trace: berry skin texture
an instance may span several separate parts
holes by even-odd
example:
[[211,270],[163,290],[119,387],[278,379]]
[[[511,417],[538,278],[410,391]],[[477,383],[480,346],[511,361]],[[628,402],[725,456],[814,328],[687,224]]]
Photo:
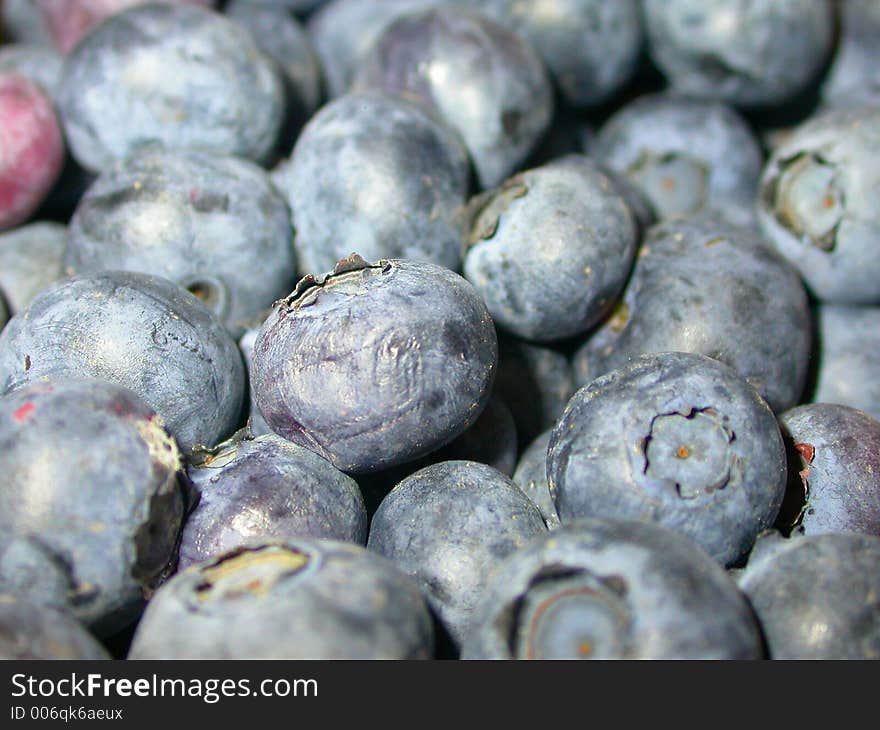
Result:
[[359,546],[330,541],[299,539],[282,543],[255,543],[179,572],[156,592],[139,623],[128,658],[133,659],[427,659],[433,654],[433,629],[431,618],[417,585],[389,562]]
[[185,454],[195,445],[214,445],[235,431],[241,415],[245,384],[245,370],[238,348],[221,323],[199,300],[178,286],[162,278],[127,272],[110,271],[61,280],[40,293],[26,308],[17,313],[0,335],[0,392],[8,392],[42,379],[99,378],[130,388],[154,408]]
[[787,515],[798,532],[808,535],[842,532],[857,532],[880,537],[880,422],[860,411],[841,405],[818,403],[796,407],[780,415],[779,421],[789,454],[789,493],[787,497],[797,508]]
[[761,626],[771,659],[813,660],[818,659],[880,659],[880,612],[877,601],[880,590],[880,537],[854,534],[829,534],[785,539],[773,532],[758,541],[746,567],[738,576],[739,587],[747,595]]
[[386,496],[373,517],[368,544],[369,549],[393,561],[401,570],[417,579],[432,608],[455,642],[460,643],[468,630],[474,607],[484,589],[488,578],[500,560],[547,529],[538,510],[512,480],[486,465],[465,461],[446,461],[427,467],[406,478]]
[[339,262],[331,275],[304,278],[288,298],[279,303],[262,326],[254,347],[251,379],[253,398],[272,431],[321,455],[343,471],[354,473],[376,471],[419,458],[455,439],[475,421],[487,403],[497,367],[497,339],[491,317],[476,292],[463,278],[435,264],[403,260],[381,261],[372,265],[355,255]]
[[637,226],[629,209],[610,181],[584,157],[579,167],[570,156],[564,164],[551,164],[517,174],[496,189],[472,200],[472,216],[463,273],[483,297],[496,325],[523,339],[541,342],[559,340],[585,332],[600,320],[627,280],[637,243]]
[[73,214],[64,261],[67,275],[122,269],[165,277],[196,294],[236,337],[243,333],[245,324],[291,290],[297,278],[289,207],[264,170],[247,160],[189,151],[167,151],[159,146],[148,146],[107,168],[88,189]]
[[152,409],[131,391],[105,382],[69,380],[51,384],[39,383],[0,398],[0,473],[5,474],[0,493],[0,530],[22,538],[33,538],[67,570],[69,611],[99,634],[110,634],[131,622],[144,602],[143,590],[152,586],[173,561],[187,497],[181,488],[182,460],[178,448]]
[[542,62],[530,45],[518,36],[485,16],[454,5],[436,7],[399,18],[384,30],[363,62],[353,84],[354,89],[376,88],[418,100],[427,105],[459,132],[471,156],[481,188],[496,186],[509,176],[535,146],[551,122],[554,107],[552,87]]
[[28,603],[9,593],[0,593],[0,660],[22,660],[26,659],[49,660],[107,660],[111,658],[98,641],[76,620],[53,609]]
[[221,155],[234,155],[262,162],[274,151],[283,118],[285,96],[280,70],[259,50],[248,32],[215,12],[191,5],[150,5],[131,8],[113,16],[88,35],[66,58],[58,101],[72,155],[86,169],[97,172],[131,153],[139,145],[155,141],[172,150],[195,149]]
[[473,628],[464,643],[462,659],[761,659],[762,655],[760,635],[747,603],[725,571],[690,541],[655,525],[608,519],[586,519],[565,526],[535,540],[506,559],[492,577],[477,608]]
[[843,304],[880,304],[880,259],[876,255],[880,238],[880,108],[856,107],[830,111],[813,117],[799,126],[778,145],[764,168],[757,204],[758,221],[767,240],[799,270],[808,288],[820,302]]
[[661,353],[635,359],[630,365],[598,378],[575,394],[551,436],[547,460],[548,481],[563,525],[583,517],[619,518],[658,523],[691,539],[723,565],[732,565],[747,554],[758,534],[772,525],[782,504],[786,483],[786,454],[774,414],[755,390],[729,367],[707,357],[685,353]]
[[0,234],[0,301],[5,298],[11,315],[22,309],[40,292],[62,276],[62,260],[67,241],[67,227],[58,223],[46,222],[34,222]]
[[378,92],[349,93],[323,107],[309,122],[298,139],[290,159],[280,165],[272,175],[275,183],[288,199],[296,231],[295,244],[303,273],[320,274],[331,270],[337,261],[355,250],[370,262],[384,258],[405,258],[429,261],[456,271],[461,265],[462,212],[468,195],[469,165],[467,153],[457,135],[429,112],[411,102]]
[[666,221],[648,230],[621,302],[601,327],[592,333],[575,357],[575,368],[580,384],[585,385],[598,376],[628,364],[635,356],[672,350],[708,355],[736,369],[778,413],[798,403],[804,390],[812,343],[812,331],[808,298],[797,272],[753,231],[725,223],[716,216],[698,216],[690,219]]
[[333,467],[330,463],[304,448],[274,435],[258,437],[236,437],[212,450],[196,456],[188,469],[188,475],[200,494],[199,502],[187,520],[181,536],[179,570],[212,558],[256,540],[284,540],[294,538],[332,539],[364,545],[367,538],[367,515],[363,498],[355,481]]
[[52,101],[44,90],[32,81],[15,73],[0,73],[0,231],[14,227],[28,219],[43,201],[60,175],[65,153],[65,145]]
[[550,491],[546,471],[547,456],[552,428],[537,437],[522,454],[516,468],[513,479],[540,511],[548,529],[555,529],[561,525],[556,508],[554,495]]

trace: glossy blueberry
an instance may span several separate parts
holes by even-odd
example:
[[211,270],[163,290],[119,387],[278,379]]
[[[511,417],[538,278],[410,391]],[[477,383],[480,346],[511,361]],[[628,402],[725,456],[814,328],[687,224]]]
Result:
[[304,278],[288,298],[278,304],[261,328],[253,350],[252,393],[259,409],[272,431],[319,454],[342,470],[356,473],[379,470],[421,457],[456,438],[476,420],[488,400],[497,367],[497,339],[492,321],[481,299],[464,279],[446,269],[430,263],[402,260],[381,261],[371,265],[356,255],[339,262],[331,275]]
[[880,659],[880,607],[876,598],[880,592],[880,537],[852,534],[829,534],[785,539],[771,532],[757,543],[746,568],[738,578],[739,586],[746,594],[758,618],[772,659]]
[[182,571],[159,589],[149,604],[135,634],[129,659],[427,659],[433,654],[433,629],[430,615],[416,583],[378,555],[354,545],[330,541],[297,539],[283,543],[263,543],[236,550]]
[[625,521],[587,519],[565,526],[535,541],[507,558],[492,577],[475,614],[474,627],[464,644],[463,659],[760,659],[762,653],[760,634],[747,603],[729,576],[712,559],[690,541],[658,526]]
[[60,81],[63,59],[55,50],[48,46],[36,44],[17,43],[0,46],[0,73],[12,72],[23,76],[40,85],[53,99],[60,87]]
[[642,32],[639,3],[635,0],[534,0],[524,3],[519,0],[483,0],[469,4],[524,37],[541,56],[565,100],[574,107],[596,105],[608,99],[628,81],[636,69],[642,44]]
[[780,415],[779,421],[789,454],[789,490],[780,516],[787,524],[779,527],[796,528],[798,532],[808,535],[850,531],[880,536],[880,422],[861,411],[842,405],[816,403],[793,408]]
[[802,90],[818,75],[832,46],[834,31],[834,10],[830,0],[783,0],[748,2],[737,0],[644,0],[644,17],[650,55],[674,89],[690,96],[722,100],[741,106],[767,106],[780,105]]
[[471,220],[463,269],[465,277],[476,287],[497,326],[525,339],[542,342],[559,340],[583,333],[601,319],[626,282],[637,244],[637,228],[630,210],[607,177],[584,156],[581,164],[550,164],[514,175],[499,187],[471,201]]
[[0,660],[38,659],[43,660],[101,660],[110,659],[108,653],[80,623],[68,616],[50,608],[29,603],[12,594],[0,592]]
[[169,151],[157,146],[144,147],[105,170],[86,192],[72,217],[64,261],[67,274],[98,272],[109,269],[135,271],[164,277],[192,291],[227,327],[234,336],[239,336],[249,321],[289,291],[296,281],[296,263],[289,207],[264,170],[249,161],[191,151]]
[[876,256],[880,235],[880,108],[857,107],[830,111],[812,118],[794,130],[774,151],[763,172],[757,208],[758,220],[767,239],[796,267],[815,296],[821,301],[845,304],[880,304],[880,259]]
[[500,560],[547,529],[538,510],[514,482],[489,466],[467,461],[447,461],[429,466],[408,477],[395,487],[382,502],[372,520],[368,548],[391,560],[406,573],[417,579],[429,603],[455,642],[460,643],[467,633],[473,610],[483,591],[490,575]]
[[302,131],[290,159],[274,172],[275,185],[285,194],[293,214],[295,242],[303,273],[320,274],[331,270],[338,260],[355,250],[371,261],[383,258],[405,258],[430,261],[453,270],[460,269],[463,211],[468,191],[469,164],[467,154],[456,134],[424,109],[408,101],[377,92],[347,94],[322,108]]
[[659,219],[691,215],[710,208],[722,208],[732,217],[746,220],[750,217],[761,172],[762,154],[756,138],[744,119],[731,108],[718,102],[693,100],[666,94],[640,96],[613,114],[601,128],[591,150],[600,163],[624,176],[646,197]]
[[46,222],[35,222],[0,234],[0,298],[6,298],[11,313],[15,313],[29,304],[37,294],[62,276],[62,260],[67,238],[67,227],[58,223]]
[[285,540],[293,538],[321,538],[364,544],[367,538],[367,515],[362,496],[355,481],[333,467],[330,463],[308,450],[274,435],[267,435],[257,438],[239,436],[195,457],[188,469],[188,475],[200,494],[198,505],[188,517],[181,536],[179,565],[180,569],[218,556],[254,540]]
[[555,529],[561,525],[556,508],[554,496],[550,491],[547,476],[547,454],[552,433],[551,428],[538,436],[522,454],[513,475],[513,480],[524,492],[540,511],[545,523],[549,529]]
[[238,425],[244,395],[245,375],[241,357],[234,341],[213,314],[194,296],[165,279],[136,273],[110,271],[63,280],[47,288],[13,318],[0,335],[0,392],[9,392],[33,382],[78,377],[96,377],[130,388],[154,408],[186,454],[196,444],[213,445],[232,433]]
[[0,530],[35,540],[65,567],[70,581],[69,597],[72,614],[98,631],[106,634],[127,624],[143,603],[143,591],[157,581],[173,560],[187,496],[181,488],[182,460],[176,445],[153,410],[130,390],[99,381],[59,381],[29,386],[0,398],[0,473],[5,474],[0,490]]
[[409,12],[426,8],[436,0],[330,0],[309,18],[306,26],[321,61],[327,94],[331,99],[340,96],[348,91],[358,69],[372,46],[387,26],[399,17]]
[[547,461],[548,480],[563,524],[584,517],[608,517],[658,523],[690,538],[722,564],[732,564],[747,553],[759,533],[773,524],[782,503],[786,482],[786,455],[779,428],[770,408],[750,385],[725,364],[700,355],[672,352],[637,358],[629,365],[598,378],[573,396],[551,437]]
[[863,411],[880,421],[880,308],[833,305],[820,305],[817,309],[817,338],[815,387],[810,398],[811,402],[843,404]]
[[98,171],[131,153],[140,144],[156,141],[173,150],[192,148],[219,155],[234,155],[262,161],[274,150],[284,111],[284,91],[279,69],[257,48],[249,33],[217,13],[192,5],[149,5],[130,9],[113,16],[88,35],[66,58],[59,101],[66,133],[75,159],[87,169]]
[[811,328],[808,298],[797,272],[752,231],[724,223],[715,216],[702,216],[686,220],[672,220],[649,229],[623,296],[615,311],[587,340],[575,357],[578,380],[583,386],[597,376],[623,366],[639,355],[672,350],[708,355],[732,367],[763,395],[776,412],[795,406],[803,392],[811,350]]
[[831,64],[822,84],[822,101],[829,106],[841,106],[858,102],[876,103],[880,98],[880,83],[877,78],[876,69],[880,59],[880,5],[874,0],[849,0],[839,4],[840,34]]
[[552,88],[541,60],[526,41],[483,15],[455,6],[441,6],[401,17],[385,29],[363,62],[354,82],[354,88],[375,88],[417,99],[430,107],[460,133],[471,156],[480,186],[484,188],[501,184],[526,157],[549,126],[553,113]]
[[525,447],[539,434],[555,424],[576,389],[570,364],[565,355],[548,347],[542,347],[503,336],[499,341],[499,363],[495,386],[495,392],[509,407],[513,416],[520,446]]

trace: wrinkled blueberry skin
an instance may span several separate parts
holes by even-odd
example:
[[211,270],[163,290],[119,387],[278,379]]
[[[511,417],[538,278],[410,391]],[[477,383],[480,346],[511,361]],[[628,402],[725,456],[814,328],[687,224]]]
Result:
[[510,175],[536,145],[552,120],[554,104],[551,84],[540,58],[526,41],[485,16],[459,7],[451,6],[434,8],[402,17],[386,28],[364,60],[354,81],[354,89],[376,88],[418,100],[430,107],[459,132],[471,156],[480,188],[488,188],[499,184]]
[[13,72],[23,76],[40,85],[51,97],[55,97],[60,86],[60,79],[63,60],[61,55],[48,46],[33,44],[20,43],[0,46],[0,73],[7,72]]
[[257,47],[249,33],[217,13],[196,6],[182,5],[163,6],[147,5],[116,14],[93,31],[66,57],[58,100],[72,154],[82,166],[96,172],[127,156],[140,144],[156,141],[173,150],[193,148],[217,155],[233,155],[264,162],[275,146],[284,114],[284,91],[279,69]]
[[786,485],[786,454],[779,428],[770,408],[747,382],[726,365],[701,355],[671,352],[637,358],[630,365],[598,378],[574,395],[551,436],[547,462],[548,481],[563,525],[581,517],[608,517],[659,523],[693,540],[723,565],[731,565],[747,553],[759,533],[773,524],[781,505]]
[[745,221],[750,219],[762,166],[762,153],[756,137],[744,119],[730,107],[717,102],[688,99],[667,94],[644,95],[622,107],[605,122],[590,150],[598,162],[625,177],[644,195],[660,219],[692,215],[711,208],[724,209],[731,217]]
[[195,445],[214,445],[237,428],[243,401],[245,384],[244,366],[236,344],[213,314],[194,296],[163,278],[127,272],[110,271],[63,280],[42,291],[26,308],[20,311],[0,334],[0,392],[9,392],[35,381],[90,377],[110,381],[131,389],[154,408],[185,454]]
[[48,607],[32,604],[11,593],[0,593],[0,660],[46,659],[91,660],[107,660],[111,658],[98,641],[78,622],[72,618]]
[[643,5],[645,27],[650,55],[675,91],[695,97],[722,100],[743,107],[780,105],[805,88],[818,74],[832,46],[835,22],[832,4],[827,0],[781,0],[742,3],[738,0],[645,0]]
[[829,534],[785,539],[774,533],[770,533],[757,543],[746,567],[738,576],[739,588],[745,592],[758,618],[772,659],[880,659],[880,612],[876,601],[880,590],[880,537],[854,534]]
[[293,214],[296,247],[302,273],[319,274],[330,271],[338,260],[355,250],[371,261],[389,257],[429,261],[453,270],[460,269],[463,210],[468,195],[469,167],[467,153],[455,133],[426,110],[408,101],[377,92],[348,94],[325,106],[304,128],[289,160],[281,164],[273,176],[276,185],[285,195]]
[[243,333],[246,323],[289,291],[296,281],[296,261],[289,207],[264,170],[249,161],[189,151],[167,151],[160,147],[143,148],[104,171],[86,193],[70,221],[69,239],[64,259],[66,274],[119,270],[133,271],[165,277],[196,294],[236,337]]
[[761,659],[762,653],[760,633],[746,601],[726,572],[691,542],[659,526],[626,521],[585,519],[553,531],[507,558],[492,577],[475,614],[474,627],[465,642],[462,659]]
[[382,502],[372,520],[368,544],[369,549],[391,560],[405,572],[418,580],[430,605],[456,643],[460,643],[467,633],[473,610],[483,591],[490,575],[501,560],[547,529],[537,509],[515,483],[489,466],[467,461],[439,462],[413,474],[396,486]]
[[65,568],[70,582],[68,593],[71,613],[100,633],[109,633],[126,625],[143,605],[143,589],[151,586],[172,563],[187,498],[181,487],[182,463],[180,453],[153,410],[130,390],[101,381],[67,381],[35,384],[0,398],[0,472],[5,476],[0,493],[0,530],[35,540]]
[[330,0],[307,20],[306,27],[321,62],[328,97],[332,99],[347,92],[364,58],[383,31],[399,17],[409,12],[425,9],[437,0]]
[[880,422],[861,411],[842,405],[818,403],[796,407],[780,415],[779,422],[789,453],[789,499],[800,508],[787,515],[800,534],[811,535],[839,532],[855,532],[880,536]]
[[575,371],[581,386],[600,375],[623,366],[639,355],[665,351],[680,351],[708,355],[736,369],[778,413],[798,403],[804,389],[811,350],[812,331],[808,298],[797,272],[752,231],[724,223],[718,217],[706,216],[662,223],[648,231],[621,302],[599,329],[592,333],[575,356]]
[[68,564],[35,536],[16,533],[15,529],[2,528],[0,532],[0,594],[12,594],[24,602],[65,612],[70,612],[69,602],[76,590]]
[[839,4],[841,31],[832,62],[822,84],[822,101],[827,106],[843,106],[855,101],[876,103],[880,98],[880,85],[876,76],[876,69],[880,59],[880,6],[873,0],[849,0]]
[[297,108],[302,119],[310,117],[320,104],[322,96],[322,74],[317,55],[305,30],[291,15],[283,5],[260,2],[256,3],[251,0],[234,0],[225,6],[224,11],[228,18],[248,30],[262,51],[278,63],[285,75],[290,95],[289,102]]
[[427,659],[433,654],[433,627],[430,615],[416,583],[383,558],[358,546],[331,541],[298,539],[279,544],[265,543],[233,551],[213,560],[189,567],[162,586],[150,602],[136,631],[129,659]]
[[481,299],[465,280],[447,269],[428,263],[403,260],[382,261],[372,266],[356,256],[340,261],[333,273],[318,280],[306,276],[288,298],[278,304],[261,328],[253,350],[252,394],[262,415],[276,433],[323,456],[341,470],[354,473],[376,471],[420,457],[455,439],[477,419],[489,397],[497,366],[497,340],[492,320]]
[[639,3],[635,0],[616,0],[612,3],[601,0],[536,0],[526,3],[515,0],[472,0],[468,4],[524,37],[542,57],[564,99],[574,107],[594,106],[605,101],[624,85],[635,72],[642,45],[642,32]]
[[820,301],[843,304],[880,304],[880,258],[875,254],[880,241],[880,208],[876,191],[880,183],[880,108],[857,107],[830,111],[812,118],[795,129],[774,151],[763,172],[757,206],[758,220],[766,237],[800,272],[810,290]]
[[211,451],[196,457],[188,469],[188,475],[200,494],[198,505],[188,518],[181,536],[178,566],[182,569],[240,547],[252,540],[285,540],[298,537],[328,539],[365,545],[367,537],[367,515],[362,496],[355,481],[312,452],[275,435],[268,435],[257,438],[235,438]]
[[503,336],[499,341],[499,366],[494,388],[496,393],[509,407],[513,416],[520,446],[525,447],[539,434],[555,425],[569,400],[576,390],[571,367],[565,355],[552,349],[531,344]]
[[864,411],[880,421],[880,308],[832,305],[822,305],[817,308],[817,324],[818,346],[816,353],[816,384],[810,400],[817,403],[833,403],[845,405]]
[[67,227],[58,223],[46,222],[35,222],[0,234],[0,301],[4,297],[12,314],[26,307],[37,294],[62,276],[62,260],[67,238]]
[[547,454],[552,433],[551,428],[538,436],[522,454],[513,475],[513,480],[537,507],[549,529],[556,529],[561,525],[556,508],[554,497],[550,491],[547,476]]
[[626,282],[637,244],[637,227],[628,207],[611,182],[585,157],[580,164],[547,165],[517,174],[496,189],[471,201],[472,213],[463,268],[464,274],[483,298],[496,325],[525,340],[543,342],[558,340],[584,333],[601,319]]

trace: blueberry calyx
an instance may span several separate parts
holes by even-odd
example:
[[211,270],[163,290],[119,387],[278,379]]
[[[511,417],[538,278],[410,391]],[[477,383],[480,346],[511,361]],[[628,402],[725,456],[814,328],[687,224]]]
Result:
[[529,189],[520,176],[516,176],[504,182],[500,187],[477,196],[469,206],[470,232],[465,243],[466,250],[475,246],[481,241],[492,239],[497,231],[502,216],[513,200],[523,197],[528,193]]
[[323,289],[335,283],[349,279],[353,273],[359,276],[364,272],[388,274],[394,267],[390,261],[382,259],[373,264],[368,262],[355,252],[347,257],[339,260],[331,272],[319,275],[308,274],[299,281],[291,294],[287,297],[276,302],[273,307],[281,307],[286,311],[297,310],[315,303],[318,293]]

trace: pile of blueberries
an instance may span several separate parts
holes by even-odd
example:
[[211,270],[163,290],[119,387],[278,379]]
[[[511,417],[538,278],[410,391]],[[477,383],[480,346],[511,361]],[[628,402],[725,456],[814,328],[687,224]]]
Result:
[[880,658],[880,139],[880,0],[165,0],[6,0],[0,4],[0,656],[10,658]]

